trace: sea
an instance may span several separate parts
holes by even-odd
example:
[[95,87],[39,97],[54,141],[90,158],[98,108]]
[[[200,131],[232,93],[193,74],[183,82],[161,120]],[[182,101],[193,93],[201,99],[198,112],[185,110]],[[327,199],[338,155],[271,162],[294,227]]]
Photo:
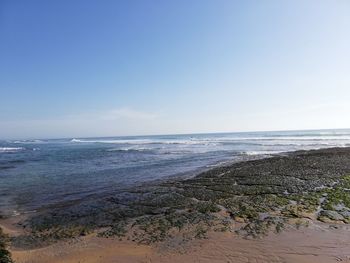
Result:
[[210,168],[239,161],[272,156],[292,151],[350,146],[350,130],[322,130],[267,132],[252,132],[145,136],[92,138],[39,139],[29,140],[0,140],[0,215],[14,215],[30,213],[50,207],[70,202],[75,202],[89,198],[94,198],[160,180],[171,179],[179,177],[190,177]]

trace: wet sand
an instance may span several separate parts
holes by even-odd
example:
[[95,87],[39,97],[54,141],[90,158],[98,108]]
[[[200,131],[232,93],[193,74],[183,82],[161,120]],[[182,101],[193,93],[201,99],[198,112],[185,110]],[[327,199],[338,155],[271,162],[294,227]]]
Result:
[[210,233],[208,239],[190,241],[186,246],[179,248],[167,249],[161,246],[138,245],[132,242],[121,241],[114,239],[99,238],[90,236],[67,242],[60,242],[51,246],[38,249],[21,251],[17,250],[12,251],[15,262],[20,263],[79,263],[140,262],[167,262],[171,263],[190,262],[243,262],[264,262],[268,263],[275,262],[321,263],[332,262],[350,262],[350,229],[344,225],[339,225],[337,229],[330,228],[328,224],[318,223],[307,228],[297,229],[290,229],[279,234],[271,233],[262,239],[245,239],[231,233]]

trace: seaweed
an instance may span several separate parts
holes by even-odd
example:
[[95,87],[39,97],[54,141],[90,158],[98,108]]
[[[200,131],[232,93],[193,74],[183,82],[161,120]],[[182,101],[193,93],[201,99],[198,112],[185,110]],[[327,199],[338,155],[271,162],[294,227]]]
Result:
[[0,229],[0,263],[13,263],[13,261],[11,257],[11,253],[8,251],[7,247],[9,243],[9,239],[8,235],[6,235],[3,231],[1,227]]
[[[230,231],[235,227],[236,232],[245,236],[260,237],[272,230],[279,234],[291,221],[297,227],[306,227],[309,219],[316,218],[320,220],[334,220],[331,218],[342,218],[343,222],[350,223],[350,176],[343,176],[350,173],[350,150],[337,149],[332,151],[297,152],[289,155],[238,163],[225,167],[215,168],[190,179],[157,183],[137,188],[132,188],[122,193],[112,193],[107,197],[65,206],[65,207],[48,210],[30,219],[26,223],[32,231],[29,237],[19,237],[15,242],[20,243],[21,238],[23,242],[40,244],[57,240],[82,236],[98,230],[98,236],[105,237],[129,238],[140,243],[149,243],[161,242],[176,235],[181,234],[187,238],[205,238],[207,231]],[[322,211],[334,211],[338,214]]]

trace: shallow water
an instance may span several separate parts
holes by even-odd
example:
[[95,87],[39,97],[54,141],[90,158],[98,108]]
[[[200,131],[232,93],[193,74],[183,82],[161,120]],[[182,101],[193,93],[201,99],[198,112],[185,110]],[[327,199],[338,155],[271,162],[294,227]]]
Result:
[[185,174],[193,174],[204,169],[227,162],[237,161],[252,156],[270,155],[294,150],[327,148],[337,146],[343,147],[350,146],[350,130],[322,130],[318,131],[270,132],[209,134],[124,137],[102,138],[77,138],[49,140],[0,141],[0,213],[7,214],[23,213],[61,202],[78,200],[90,196],[121,190],[127,187],[144,182]]

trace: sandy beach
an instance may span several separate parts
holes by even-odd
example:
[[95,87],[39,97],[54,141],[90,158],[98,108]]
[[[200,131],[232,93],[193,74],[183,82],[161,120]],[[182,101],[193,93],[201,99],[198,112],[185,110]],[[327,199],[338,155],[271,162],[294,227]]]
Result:
[[110,239],[103,239],[90,236],[71,241],[61,242],[48,247],[31,250],[13,250],[12,252],[15,262],[22,263],[44,263],[48,262],[57,263],[80,263],[131,262],[170,262],[174,263],[185,262],[235,262],[239,263],[248,262],[296,262],[305,263],[350,262],[350,231],[348,227],[341,226],[337,229],[331,228],[326,224],[316,224],[304,229],[291,229],[280,234],[271,233],[266,237],[259,239],[244,239],[231,233],[211,233],[207,239],[190,241],[186,246],[169,249],[159,246],[138,245],[134,243]]

